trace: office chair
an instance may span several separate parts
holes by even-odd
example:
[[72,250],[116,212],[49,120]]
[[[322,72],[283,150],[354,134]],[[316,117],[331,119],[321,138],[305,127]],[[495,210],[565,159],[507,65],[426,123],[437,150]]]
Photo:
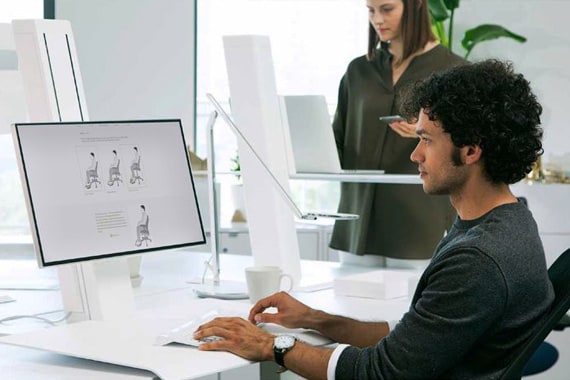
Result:
[[148,247],[148,241],[152,242],[152,240],[150,237],[148,226],[149,224],[149,218],[147,215],[145,224],[142,224],[138,226],[139,230],[140,238],[139,240],[138,238],[135,244],[140,247],[144,241],[145,242],[147,247]]
[[139,155],[137,162],[133,162],[131,165],[132,176],[129,183],[133,184],[136,182],[140,185],[140,181],[144,181],[144,180],[140,175],[140,170],[141,172],[140,165],[140,161],[141,157]]
[[119,182],[123,182],[121,176],[121,175],[119,168],[120,164],[120,159],[118,159],[117,164],[117,166],[113,167],[110,168],[108,186],[113,186],[116,182],[119,186]]
[[[503,380],[520,379],[529,361],[535,352],[539,353],[538,348],[545,349],[546,345],[540,346],[546,337],[560,322],[562,318],[570,308],[570,247],[558,257],[548,270],[548,274],[553,286],[555,294],[555,298],[548,316],[543,325],[538,328],[527,342],[520,347],[516,357],[507,368],[501,378]],[[557,352],[553,362],[549,359],[553,365],[557,358]],[[532,374],[528,372],[524,374]]]
[[566,327],[570,327],[570,315],[566,314],[565,314],[555,326],[553,329],[553,330],[560,331],[564,330]]
[[87,174],[88,180],[87,184],[84,186],[88,189],[90,189],[93,184],[95,184],[95,187],[99,187],[96,185],[101,183],[98,178],[98,169],[97,171],[98,165],[98,160],[97,162],[96,160],[94,169],[87,170]]

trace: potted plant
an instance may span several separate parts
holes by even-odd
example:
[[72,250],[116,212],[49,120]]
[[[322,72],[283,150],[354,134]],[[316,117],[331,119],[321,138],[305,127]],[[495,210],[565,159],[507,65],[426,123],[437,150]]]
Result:
[[230,171],[234,172],[238,183],[233,183],[231,186],[231,193],[234,210],[231,221],[233,223],[243,223],[247,222],[246,216],[245,197],[240,172],[241,168],[238,154],[236,150],[236,154],[230,159],[232,164]]
[[232,166],[230,167],[230,171],[234,172],[236,177],[239,183],[241,180],[241,175],[239,174],[241,169],[240,164],[239,156],[236,150],[236,154],[232,157],[230,159]]
[[[452,51],[454,19],[455,11],[460,6],[460,0],[428,0],[429,9],[434,32],[442,44]],[[473,48],[478,44],[482,42],[499,38],[509,38],[522,43],[526,42],[526,38],[510,31],[502,26],[493,24],[483,24],[467,30],[466,30],[461,43],[465,51],[464,58],[468,58]]]

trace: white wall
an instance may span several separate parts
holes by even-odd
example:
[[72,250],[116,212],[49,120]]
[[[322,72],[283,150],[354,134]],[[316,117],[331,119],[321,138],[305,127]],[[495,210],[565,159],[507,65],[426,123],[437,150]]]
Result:
[[568,108],[570,104],[570,71],[568,67],[570,60],[570,36],[568,18],[570,11],[570,1],[566,0],[462,0],[455,16],[456,31],[454,38],[454,51],[464,53],[460,43],[464,30],[485,23],[502,25],[510,30],[527,38],[527,42],[523,44],[504,38],[483,43],[475,47],[470,57],[471,61],[489,57],[496,57],[510,60],[515,64],[515,69],[523,73],[530,81],[544,109],[542,121],[545,132],[544,139],[545,154],[543,160],[543,165],[561,164],[564,169],[570,172],[570,147],[567,142],[570,137],[568,125]]
[[187,143],[192,144],[194,124],[194,114],[195,0],[55,0],[56,18],[69,20],[72,25],[82,73],[90,119],[181,118],[186,132]]
[[[570,0],[463,0],[456,14],[455,52],[463,52],[460,43],[464,30],[484,23],[499,24],[527,38],[527,42],[523,44],[507,39],[500,39],[483,43],[474,48],[470,58],[472,60],[494,57],[511,60],[517,70],[523,73],[530,82],[543,108],[542,122],[544,130],[544,146],[543,167],[555,167],[565,170],[570,176],[570,130],[568,126],[568,110],[570,106],[570,71],[568,67],[570,60],[570,37],[568,18],[570,11]],[[566,220],[570,212],[570,203],[567,198],[570,193],[570,185],[546,185],[536,184],[530,186],[523,182],[512,187],[516,196],[525,196],[528,200],[530,209],[536,219],[545,248],[547,259],[549,266],[570,244],[570,223]]]

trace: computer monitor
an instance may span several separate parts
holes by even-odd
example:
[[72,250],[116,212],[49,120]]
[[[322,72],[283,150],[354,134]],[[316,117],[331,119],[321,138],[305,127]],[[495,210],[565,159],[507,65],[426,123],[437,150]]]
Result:
[[41,267],[201,244],[205,243],[205,237],[180,120],[138,120],[134,121],[110,121],[43,123],[14,123],[13,130],[22,180],[24,187],[38,262]]
[[62,299],[70,323],[87,319],[106,320],[126,317],[134,312],[134,301],[127,262],[124,256],[202,244],[206,242],[180,119],[121,121],[21,123],[13,124],[13,133],[36,254],[39,266],[58,265]]
[[206,241],[180,120],[145,120],[141,121],[115,121],[14,124],[14,135],[25,193],[39,266],[46,266],[202,244]]

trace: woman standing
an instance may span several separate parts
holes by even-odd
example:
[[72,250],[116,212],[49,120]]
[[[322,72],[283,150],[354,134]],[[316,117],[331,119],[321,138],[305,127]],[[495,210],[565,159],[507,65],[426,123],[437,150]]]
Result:
[[[388,174],[418,174],[418,168],[409,158],[417,143],[414,125],[404,121],[388,124],[380,121],[378,117],[398,114],[399,96],[402,89],[434,72],[465,63],[463,59],[455,55],[438,43],[431,29],[427,0],[366,0],[369,16],[369,38],[367,55],[356,58],[349,65],[340,83],[337,109],[334,117],[333,126],[340,159],[344,169],[383,169]],[[426,196],[420,185],[395,184],[342,183],[339,212],[360,214],[359,221],[336,221],[329,247],[341,251],[341,260],[353,261],[354,255],[365,256],[356,261],[382,266],[406,266],[407,260],[429,259],[436,245],[455,218],[455,213],[446,196]]]

